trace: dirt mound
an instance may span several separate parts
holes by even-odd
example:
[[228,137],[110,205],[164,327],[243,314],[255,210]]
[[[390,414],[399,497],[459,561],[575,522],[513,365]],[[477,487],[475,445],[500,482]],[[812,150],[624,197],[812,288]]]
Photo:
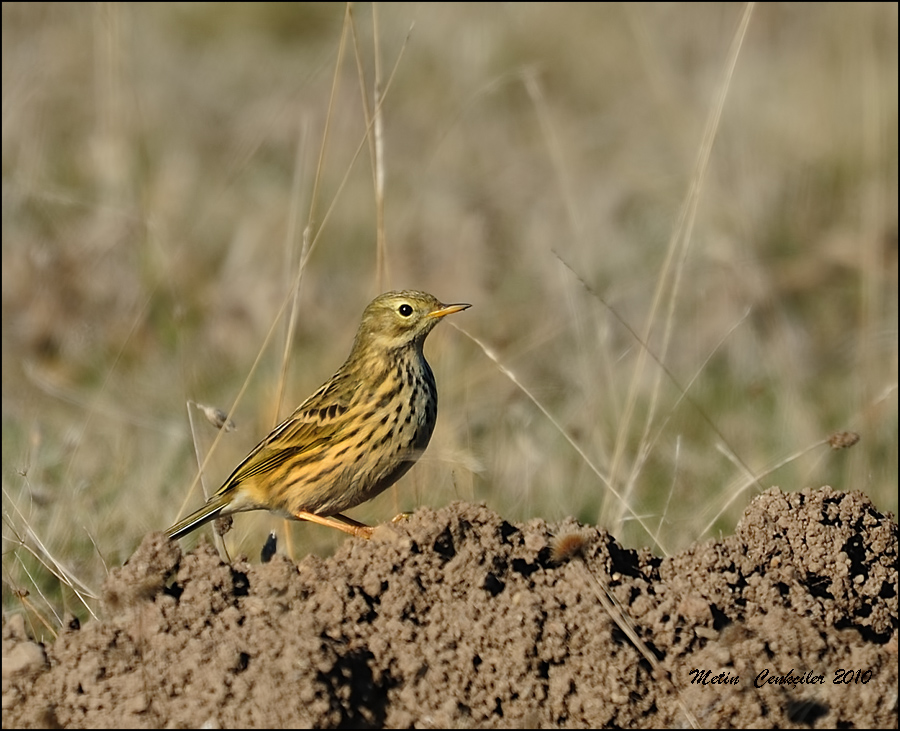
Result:
[[241,559],[227,566],[208,545],[186,555],[160,534],[149,535],[127,565],[112,572],[104,591],[105,620],[64,631],[51,648],[28,641],[20,616],[3,625],[3,726],[8,727],[227,727],[541,727],[669,727],[695,724],[707,727],[897,727],[897,524],[876,511],[865,495],[820,489],[787,494],[773,488],[750,503],[733,537],[700,544],[668,559],[622,548],[607,532],[568,521],[552,526],[539,519],[514,526],[484,506],[457,503],[438,511],[423,509],[401,524],[380,527],[371,542],[349,539],[332,558],[307,557],[296,566],[281,555],[262,565]]

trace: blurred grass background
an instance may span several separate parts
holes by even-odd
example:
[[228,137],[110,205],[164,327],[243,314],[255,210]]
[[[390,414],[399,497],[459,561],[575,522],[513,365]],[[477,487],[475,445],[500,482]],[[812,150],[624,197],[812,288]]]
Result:
[[[192,481],[217,432],[203,420],[188,424],[189,399],[229,410],[246,382],[233,414],[238,429],[223,435],[207,466],[207,488],[214,491],[251,446],[344,362],[364,305],[387,288],[417,288],[473,308],[437,330],[425,346],[442,395],[437,430],[425,458],[395,488],[350,514],[369,523],[457,499],[485,501],[510,521],[570,516],[609,527],[624,543],[666,553],[733,529],[742,509],[760,488],[829,485],[867,493],[881,510],[897,511],[897,4],[756,5],[730,81],[722,85],[744,5],[382,4],[353,6],[353,35],[341,4],[3,4],[3,599],[5,612],[33,608],[58,625],[64,610],[83,617],[97,602],[76,597],[77,579],[96,594],[108,567],[124,562],[148,531],[164,529],[204,500]],[[295,555],[331,552],[345,535],[255,512],[237,517],[228,545],[255,558],[270,528]],[[377,57],[383,90],[384,266],[378,269],[376,204],[365,105],[372,111]],[[306,228],[315,242],[302,273],[283,398],[278,399],[289,318],[279,315],[297,278]],[[702,188],[690,199],[705,126],[721,93],[726,97]],[[822,441],[843,428],[862,435],[854,448],[837,452]],[[674,266],[665,264],[676,237],[685,237]],[[680,221],[690,200],[698,203],[692,226]]]

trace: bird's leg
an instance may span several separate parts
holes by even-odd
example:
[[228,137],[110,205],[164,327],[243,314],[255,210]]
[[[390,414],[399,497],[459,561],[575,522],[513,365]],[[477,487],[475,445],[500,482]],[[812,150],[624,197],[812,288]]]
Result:
[[298,511],[292,514],[297,520],[303,520],[334,528],[357,537],[367,539],[371,538],[374,528],[371,527],[340,514],[332,516],[322,516],[304,511]]

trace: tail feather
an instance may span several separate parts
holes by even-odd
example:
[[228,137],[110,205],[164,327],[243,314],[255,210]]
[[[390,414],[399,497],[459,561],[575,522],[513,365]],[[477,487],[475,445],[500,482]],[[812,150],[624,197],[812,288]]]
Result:
[[221,494],[217,493],[201,508],[168,529],[165,535],[172,540],[176,540],[197,528],[219,517],[222,512],[231,502],[232,493]]

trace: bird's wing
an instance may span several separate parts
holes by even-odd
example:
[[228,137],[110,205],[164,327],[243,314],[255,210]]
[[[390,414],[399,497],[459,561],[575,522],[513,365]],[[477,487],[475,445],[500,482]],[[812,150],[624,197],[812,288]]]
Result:
[[342,423],[344,414],[350,409],[353,394],[348,387],[342,374],[338,373],[309,397],[297,408],[288,421],[294,420],[323,427],[336,423]]
[[350,393],[339,387],[340,383],[334,378],[319,389],[298,407],[292,415],[274,429],[263,441],[258,444],[236,468],[218,491],[217,495],[229,492],[246,480],[277,471],[287,460],[295,460],[303,454],[312,458],[331,442],[341,429],[345,421],[342,417],[349,409],[351,404]]

